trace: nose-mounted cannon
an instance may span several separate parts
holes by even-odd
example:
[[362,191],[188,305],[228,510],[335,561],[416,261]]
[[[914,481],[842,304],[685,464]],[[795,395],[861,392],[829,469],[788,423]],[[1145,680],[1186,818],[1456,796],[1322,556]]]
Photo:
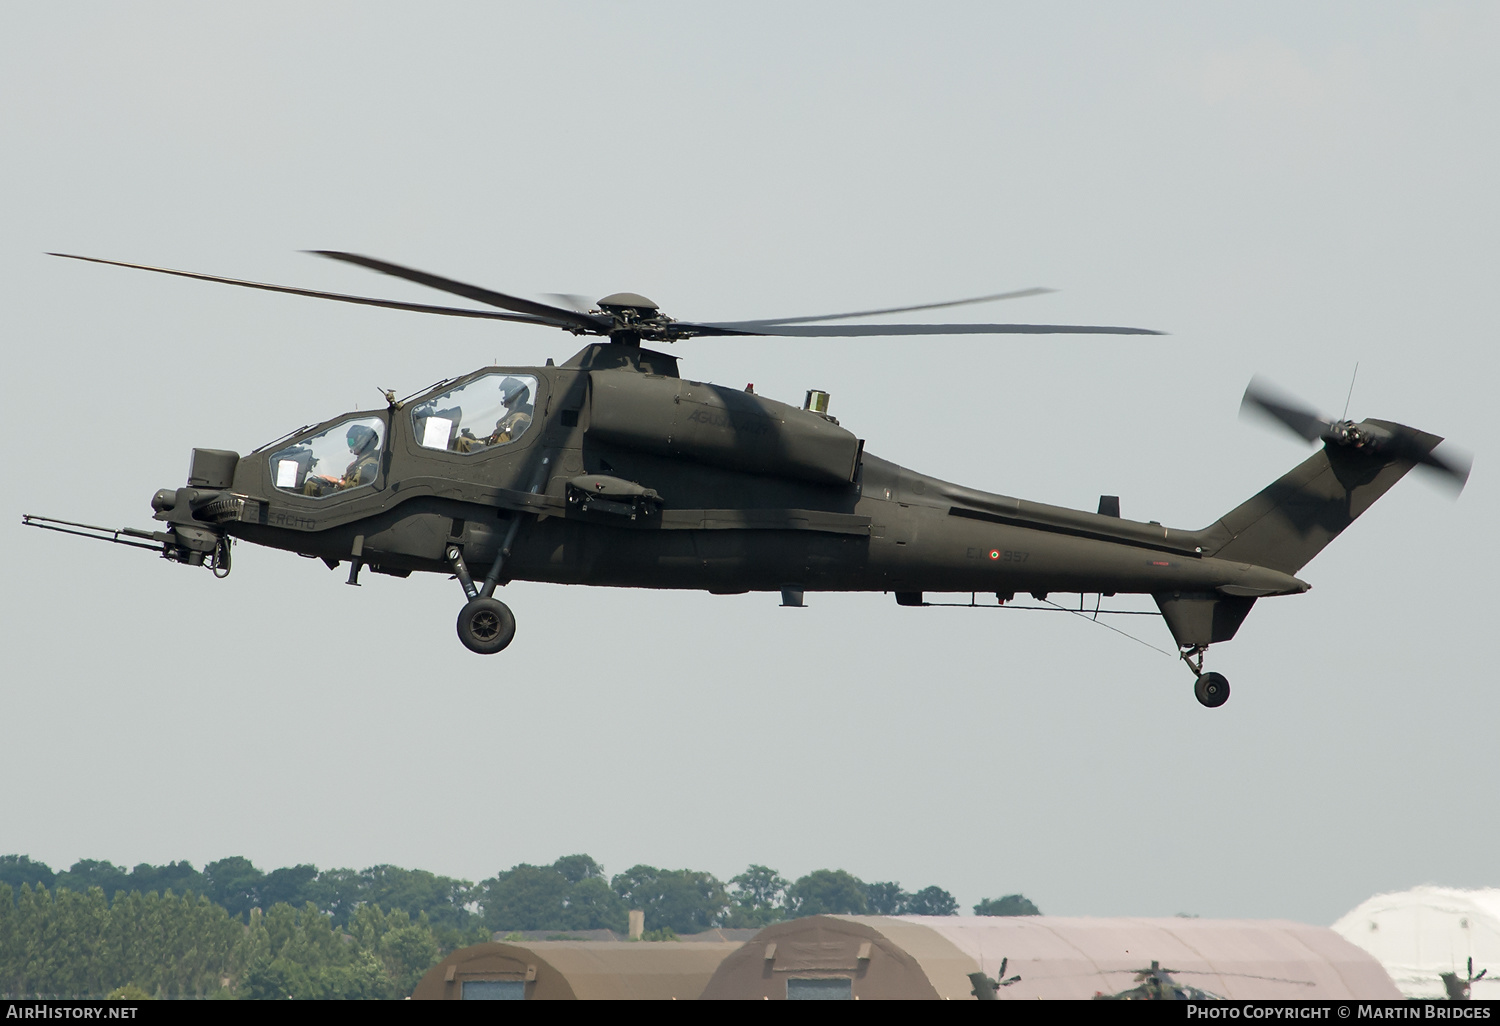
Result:
[[22,516],[24,525],[156,551],[168,560],[194,566],[206,566],[219,578],[227,577],[231,568],[231,542],[221,525],[238,518],[245,500],[229,492],[240,455],[228,450],[194,449],[187,487],[159,489],[150,500],[155,519],[167,525],[166,531],[150,531],[130,528],[114,529],[28,514]]

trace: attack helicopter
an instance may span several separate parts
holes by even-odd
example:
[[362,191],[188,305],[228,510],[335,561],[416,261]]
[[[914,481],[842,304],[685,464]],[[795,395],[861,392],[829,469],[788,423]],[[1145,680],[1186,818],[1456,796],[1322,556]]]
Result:
[[1473,958],[1469,957],[1467,961],[1467,971],[1465,976],[1461,977],[1453,971],[1440,973],[1440,979],[1443,984],[1448,999],[1455,1001],[1467,1001],[1472,1000],[1472,985],[1481,980],[1487,975],[1488,969],[1483,967],[1477,975],[1474,972]]
[[69,254],[52,255],[282,293],[400,310],[536,325],[594,339],[561,365],[481,368],[403,399],[388,391],[384,411],[347,413],[294,432],[249,453],[195,447],[186,486],[159,489],[150,501],[161,530],[113,529],[27,514],[26,525],[154,550],[167,560],[229,575],[233,541],[293,551],[348,570],[347,584],[358,585],[362,570],[404,578],[417,571],[452,575],[465,593],[456,628],[461,644],[477,654],[500,653],[515,637],[516,617],[495,591],[512,580],[734,593],[779,591],[784,605],[802,605],[806,591],[890,592],[901,606],[924,606],[930,593],[991,594],[1002,607],[1023,593],[1045,603],[1051,593],[1151,595],[1193,677],[1198,702],[1216,708],[1229,698],[1228,680],[1202,666],[1209,645],[1231,640],[1257,600],[1307,591],[1295,573],[1413,467],[1427,464],[1463,487],[1467,463],[1434,453],[1439,436],[1384,420],[1329,420],[1254,382],[1243,402],[1322,447],[1300,465],[1202,530],[1183,530],[1123,519],[1117,497],[1101,496],[1097,511],[1072,510],[954,484],[884,461],[828,412],[828,393],[809,390],[801,408],[743,390],[682,378],[675,356],[646,346],[707,337],[835,337],[975,334],[1161,334],[1149,329],[1086,325],[1009,324],[837,323],[875,314],[905,313],[1036,295],[1047,289],[1027,289],[947,302],[830,314],[725,322],[675,321],[644,296],[623,291],[592,302],[557,294],[560,305],[533,301],[359,254],[316,250],[317,254],[463,297],[490,309],[431,305],[325,292]]

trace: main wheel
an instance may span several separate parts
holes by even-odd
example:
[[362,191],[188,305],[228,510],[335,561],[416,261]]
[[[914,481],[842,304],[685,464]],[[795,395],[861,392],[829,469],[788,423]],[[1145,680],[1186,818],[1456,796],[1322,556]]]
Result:
[[1202,705],[1209,708],[1216,708],[1223,705],[1228,700],[1230,692],[1229,682],[1226,677],[1216,672],[1210,672],[1199,676],[1194,687],[1194,695]]
[[516,626],[515,618],[509,607],[497,599],[481,597],[470,601],[461,609],[457,622],[457,630],[460,641],[470,650],[479,654],[494,654],[506,648],[514,637]]

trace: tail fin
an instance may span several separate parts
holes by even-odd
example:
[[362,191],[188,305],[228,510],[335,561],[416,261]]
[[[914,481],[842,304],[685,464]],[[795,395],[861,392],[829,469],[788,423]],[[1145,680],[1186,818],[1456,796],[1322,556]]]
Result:
[[1401,434],[1411,440],[1400,455],[1329,444],[1298,466],[1200,533],[1205,554],[1295,574],[1408,472],[1443,439],[1437,436],[1381,420],[1366,420],[1365,424]]
[[[1401,439],[1399,454],[1373,446],[1327,444],[1303,463],[1196,535],[1204,554],[1295,574],[1440,443],[1440,437],[1385,421],[1367,420],[1358,426],[1379,429]],[[1153,595],[1178,645],[1183,649],[1231,640],[1251,609],[1258,594],[1244,589],[1224,588],[1204,593],[1163,592]]]

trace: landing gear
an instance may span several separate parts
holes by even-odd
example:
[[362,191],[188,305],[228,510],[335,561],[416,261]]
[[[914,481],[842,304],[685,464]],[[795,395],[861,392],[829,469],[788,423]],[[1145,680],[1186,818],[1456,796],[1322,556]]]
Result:
[[516,626],[515,617],[507,605],[493,597],[477,597],[472,599],[461,609],[457,622],[457,630],[460,641],[470,650],[479,654],[493,654],[501,651],[508,646],[514,637]]
[[1210,672],[1199,676],[1194,686],[1194,693],[1199,703],[1208,708],[1216,708],[1223,705],[1229,698],[1230,690],[1227,678],[1216,672]]
[[1218,708],[1227,702],[1230,692],[1228,679],[1218,672],[1203,672],[1203,662],[1207,646],[1195,646],[1181,652],[1180,656],[1195,676],[1194,694],[1199,703],[1208,708]]
[[511,529],[482,587],[476,587],[460,549],[452,546],[447,551],[446,556],[468,599],[457,619],[457,633],[462,644],[477,654],[492,654],[500,652],[512,642],[516,628],[515,618],[508,606],[493,596],[509,545],[513,540],[518,521],[513,521]]

